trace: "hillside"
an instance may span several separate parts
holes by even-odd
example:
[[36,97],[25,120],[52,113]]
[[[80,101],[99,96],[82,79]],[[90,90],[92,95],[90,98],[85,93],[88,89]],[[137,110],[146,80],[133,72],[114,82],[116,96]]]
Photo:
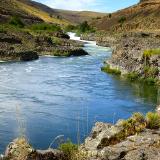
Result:
[[45,5],[34,1],[26,0],[21,0],[21,2],[23,2],[35,8],[44,12],[48,13],[51,17],[65,20],[74,24],[76,24],[93,19],[93,18],[102,17],[106,15],[105,13],[94,12],[90,11],[72,11],[68,10],[54,9],[49,7]]
[[100,30],[111,31],[121,31],[140,30],[160,30],[160,0],[141,0],[138,4],[122,10],[120,10],[114,13],[108,15],[100,19],[93,20],[92,19],[91,24],[96,27]]
[[11,16],[16,15],[20,16],[25,21],[28,23],[39,22],[46,21],[44,22],[53,23],[62,24],[64,25],[72,23],[75,24],[80,23],[86,20],[89,20],[96,17],[102,16],[106,15],[102,13],[90,12],[85,12],[67,11],[63,10],[53,9],[47,6],[40,3],[29,0],[1,0],[0,3],[0,21],[2,22],[6,22]]
[[0,21],[5,23],[6,22],[13,16],[16,16],[21,17],[26,24],[28,24],[40,22],[45,22],[52,23],[63,24],[70,23],[64,20],[60,20],[57,18],[52,17],[46,12],[35,7],[29,4],[32,2],[28,0],[1,0],[0,3]]

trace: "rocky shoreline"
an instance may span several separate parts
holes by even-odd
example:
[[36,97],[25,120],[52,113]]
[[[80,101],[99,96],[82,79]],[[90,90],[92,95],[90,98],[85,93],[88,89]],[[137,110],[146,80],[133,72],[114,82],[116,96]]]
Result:
[[[99,122],[96,123],[91,132],[90,136],[85,139],[84,143],[80,145],[76,151],[76,153],[70,151],[74,150],[74,146],[69,143],[66,145],[64,150],[60,149],[52,149],[50,148],[46,150],[36,150],[29,144],[25,138],[20,138],[16,139],[7,146],[4,156],[1,156],[0,160],[61,160],[136,160],[158,160],[160,155],[160,117],[157,113],[153,113],[149,112],[151,113],[147,113],[146,117],[139,113],[134,113],[129,119],[125,120],[119,120],[116,124],[112,124]],[[67,158],[71,156],[73,158]],[[66,153],[69,154],[71,155],[66,155]]]
[[159,47],[160,41],[160,32],[131,32],[127,33],[124,33],[116,35],[108,35],[104,36],[88,35],[83,35],[81,38],[83,39],[96,40],[97,44],[98,45],[112,48],[113,52],[111,59],[105,61],[105,65],[103,69],[103,71],[110,72],[119,71],[119,72],[124,78],[124,75],[130,79],[131,80],[143,80],[148,82],[149,83],[154,83],[159,84],[160,78],[160,45]]
[[0,34],[0,60],[3,61],[24,61],[35,60],[39,58],[39,56],[45,55],[49,55],[61,57],[78,56],[88,55],[88,53],[82,49],[83,45],[83,43],[77,42],[69,39],[69,36],[63,33],[59,33],[52,35],[46,35],[40,34],[34,35],[26,31],[14,31],[16,32],[8,31],[1,31]]

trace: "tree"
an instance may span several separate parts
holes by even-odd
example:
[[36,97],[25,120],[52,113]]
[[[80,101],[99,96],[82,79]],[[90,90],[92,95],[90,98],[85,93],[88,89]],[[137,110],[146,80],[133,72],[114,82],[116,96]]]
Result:
[[89,22],[85,21],[79,25],[79,31],[83,33],[84,33],[90,30],[91,28],[88,23]]

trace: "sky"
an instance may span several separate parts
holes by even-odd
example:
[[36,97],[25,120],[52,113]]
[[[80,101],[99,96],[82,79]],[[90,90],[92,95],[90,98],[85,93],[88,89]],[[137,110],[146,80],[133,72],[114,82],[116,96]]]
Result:
[[79,11],[86,10],[92,11],[105,12],[107,13],[116,11],[117,10],[128,7],[135,4],[139,2],[139,0],[34,0],[36,1],[47,5],[52,8],[62,9],[69,10],[75,10]]

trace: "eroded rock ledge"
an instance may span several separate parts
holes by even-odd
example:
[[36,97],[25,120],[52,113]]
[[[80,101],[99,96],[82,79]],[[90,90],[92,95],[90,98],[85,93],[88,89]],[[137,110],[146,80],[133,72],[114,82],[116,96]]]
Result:
[[0,60],[3,61],[25,61],[34,60],[39,58],[39,56],[46,55],[59,56],[59,57],[63,56],[67,57],[72,56],[77,56],[88,55],[88,53],[82,49],[83,45],[83,43],[78,42],[71,40],[69,40],[69,36],[62,33],[51,33],[47,35],[43,34],[32,35],[31,33],[23,31],[16,31],[12,32],[8,31],[1,31],[0,34]]

